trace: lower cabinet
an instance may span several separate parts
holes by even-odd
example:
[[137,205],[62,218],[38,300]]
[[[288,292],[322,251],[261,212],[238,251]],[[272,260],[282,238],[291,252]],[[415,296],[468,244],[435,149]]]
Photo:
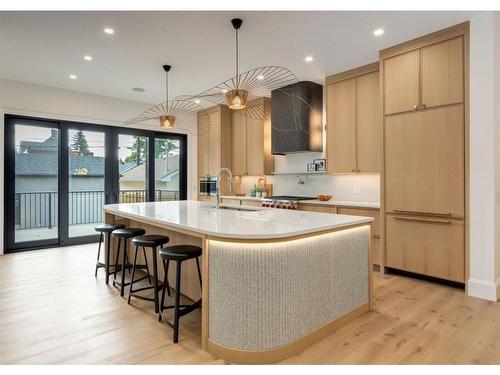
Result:
[[397,215],[387,214],[386,219],[386,266],[393,268],[425,275],[461,283],[465,283],[465,274],[464,221],[459,219]]
[[305,211],[315,212],[328,213],[337,213],[337,207],[332,205],[321,205],[313,204],[301,203],[300,206],[300,210]]
[[198,195],[198,201],[208,202],[212,202],[215,203],[216,199],[216,197],[212,196]]
[[338,213],[341,214],[359,216],[370,216],[374,218],[372,225],[371,232],[372,236],[371,241],[371,262],[375,264],[381,265],[383,261],[382,252],[380,242],[380,210],[378,209],[352,208],[350,207],[338,207]]

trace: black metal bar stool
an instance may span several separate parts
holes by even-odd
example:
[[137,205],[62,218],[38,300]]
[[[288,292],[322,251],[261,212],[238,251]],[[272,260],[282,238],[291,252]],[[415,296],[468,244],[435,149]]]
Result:
[[[129,290],[128,303],[130,304],[132,296],[141,299],[155,302],[155,313],[159,313],[159,291],[163,284],[158,284],[157,253],[156,251],[158,247],[162,246],[169,242],[169,236],[156,235],[152,235],[146,235],[135,237],[132,241],[132,243],[135,247],[135,253],[130,284]],[[145,248],[151,249],[151,251],[153,262],[153,285],[151,285],[151,280],[148,271],[147,275],[137,280],[134,279],[137,266],[137,256],[139,251],[139,247],[142,247],[145,259],[146,259],[146,252]],[[132,285],[146,278],[148,278],[150,282],[150,286],[142,287],[134,290]],[[154,294],[153,298],[136,294],[137,292],[153,289]]]
[[[123,250],[121,266],[121,282],[116,282],[116,272],[113,280],[113,285],[120,285],[120,296],[124,297],[124,289],[126,285],[129,285],[129,283],[125,283],[125,271],[126,267],[129,271],[131,266],[128,261],[127,246],[127,242],[129,238],[145,235],[145,230],[141,228],[123,228],[114,230],[111,234],[114,237],[118,238],[117,254],[116,259],[116,264],[118,264],[120,252],[120,243],[123,239]],[[147,269],[147,264],[136,267],[142,269]]]
[[[167,321],[165,322],[174,329],[173,343],[178,343],[179,327],[179,318],[201,307],[201,299],[189,305],[180,305],[181,283],[181,266],[182,262],[191,259],[195,259],[196,261],[200,285],[200,289],[202,285],[201,273],[198,259],[202,254],[202,250],[200,247],[192,245],[175,245],[160,249],[160,257],[162,258],[164,266],[164,276],[162,297],[161,299],[159,315],[159,320],[162,321],[162,313],[164,309],[174,309],[174,323]],[[176,267],[175,296],[174,305],[165,306],[164,303],[166,288],[169,296],[170,296],[170,292],[168,282],[168,270],[170,261],[176,261]]]
[[[95,270],[95,277],[97,277],[97,273],[99,268],[105,268],[106,284],[109,284],[109,274],[115,274],[118,270],[116,261],[114,265],[110,265],[110,251],[111,247],[110,242],[110,236],[112,231],[126,227],[121,224],[100,224],[95,227],[95,230],[100,233],[99,243],[98,250],[97,258]],[[104,263],[100,262],[99,257],[100,259],[101,245],[104,239],[104,236],[106,236],[106,242],[105,259]],[[113,267],[113,271],[110,273],[110,267]]]

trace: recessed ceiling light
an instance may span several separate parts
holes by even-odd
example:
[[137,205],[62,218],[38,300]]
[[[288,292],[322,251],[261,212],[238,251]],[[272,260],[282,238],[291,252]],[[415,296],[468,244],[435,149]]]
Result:
[[306,62],[311,62],[315,59],[311,56],[306,56],[305,59]]
[[222,89],[222,90],[223,93],[227,93],[229,91],[226,89]]
[[197,104],[201,103],[200,102],[200,100],[197,99],[193,101],[196,103]]
[[258,80],[263,80],[264,78],[264,76],[262,75],[260,75],[258,76],[257,77]]
[[69,78],[73,80],[76,80],[77,78],[77,76],[73,74],[69,75]]
[[105,27],[103,31],[107,34],[114,34],[114,30],[111,28],[107,27],[106,29]]
[[143,88],[139,87],[136,87],[132,88],[132,91],[140,93],[147,91]]
[[83,59],[87,61],[91,61],[93,60],[92,56],[88,55],[86,55],[82,58],[85,58]]
[[380,28],[378,28],[373,31],[374,36],[380,36],[384,34],[384,29]]

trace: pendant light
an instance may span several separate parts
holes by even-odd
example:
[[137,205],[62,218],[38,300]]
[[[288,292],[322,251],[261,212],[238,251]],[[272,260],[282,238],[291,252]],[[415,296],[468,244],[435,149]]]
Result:
[[163,65],[163,68],[165,72],[165,98],[166,112],[167,114],[159,117],[160,124],[160,128],[164,128],[168,129],[176,127],[175,126],[175,116],[171,115],[169,110],[168,83],[168,77],[171,66],[169,65]]
[[242,19],[235,18],[230,21],[232,25],[235,30],[235,51],[236,57],[235,61],[236,63],[235,88],[227,91],[225,94],[227,102],[227,104],[230,109],[238,110],[245,109],[248,95],[248,91],[241,88],[240,86],[239,65],[239,53],[238,32],[243,22]]
[[169,94],[169,73],[171,69],[171,65],[164,65],[162,66],[165,73],[165,101],[155,106],[150,108],[139,115],[126,121],[125,124],[127,125],[139,123],[151,120],[158,120],[162,129],[171,129],[177,126],[177,114],[186,113],[194,113],[204,109],[198,104],[199,100],[191,96],[176,97],[176,98],[170,101]]

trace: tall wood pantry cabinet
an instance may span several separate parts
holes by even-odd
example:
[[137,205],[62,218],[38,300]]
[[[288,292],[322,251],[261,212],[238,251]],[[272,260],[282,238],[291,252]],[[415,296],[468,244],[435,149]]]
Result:
[[382,178],[382,235],[385,258],[384,266],[457,282],[466,283],[465,232],[466,208],[465,204],[466,186],[466,87],[468,76],[466,65],[468,58],[468,24],[462,24],[380,52],[380,67],[383,104],[383,132],[384,158]]
[[379,63],[375,63],[331,76],[326,79],[327,143],[327,168],[329,173],[380,173],[381,155],[382,148],[381,143],[381,120],[379,106]]

